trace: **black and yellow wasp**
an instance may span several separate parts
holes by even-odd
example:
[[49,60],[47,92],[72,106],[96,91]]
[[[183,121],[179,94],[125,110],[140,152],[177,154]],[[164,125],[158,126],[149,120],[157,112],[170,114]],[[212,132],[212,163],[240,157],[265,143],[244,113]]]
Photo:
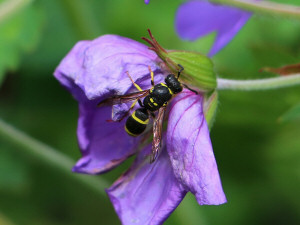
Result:
[[[179,77],[184,68],[179,64],[180,69],[178,73],[176,78],[174,74],[169,74],[165,79],[165,83],[162,83],[154,85],[154,74],[150,67],[148,67],[150,72],[151,78],[151,82],[152,88],[147,90],[142,90],[140,86],[134,82],[128,72],[126,72],[128,76],[133,84],[140,92],[136,92],[124,95],[116,95],[106,99],[97,104],[100,106],[114,105],[128,102],[133,101],[133,102],[130,108],[127,112],[119,121],[120,121],[130,114],[130,112],[138,101],[140,108],[136,109],[127,119],[125,126],[125,129],[128,134],[132,136],[138,136],[144,132],[149,122],[149,115],[154,119],[153,128],[153,133],[152,152],[150,160],[151,163],[155,161],[159,153],[161,146],[163,120],[166,107],[171,98],[182,91],[184,87],[196,93],[197,95],[197,92],[191,89],[186,85],[179,82]],[[153,113],[158,110],[157,116]],[[144,98],[142,103],[141,99]]]

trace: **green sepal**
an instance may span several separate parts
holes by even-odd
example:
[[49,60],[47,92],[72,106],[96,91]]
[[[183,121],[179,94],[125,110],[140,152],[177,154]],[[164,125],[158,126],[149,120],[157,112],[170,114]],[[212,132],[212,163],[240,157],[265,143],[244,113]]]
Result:
[[204,96],[204,100],[203,109],[205,118],[209,128],[210,131],[212,127],[215,120],[216,113],[218,104],[218,95],[217,91],[212,91],[214,92],[208,93]]
[[208,92],[213,90],[217,87],[216,75],[213,68],[213,64],[211,60],[206,56],[199,53],[187,51],[171,50],[167,51],[158,43],[151,33],[152,32],[148,29],[149,34],[151,39],[143,37],[142,39],[146,41],[151,45],[150,49],[156,52],[157,56],[162,60],[165,67],[175,74],[180,70],[179,64],[184,67],[184,69],[181,74],[180,79],[186,81],[194,86],[196,86],[204,92]]
[[207,57],[201,54],[193,52],[183,51],[168,51],[164,60],[169,68],[175,73],[177,73],[179,69],[178,64],[183,65],[184,69],[182,72],[181,78],[192,84],[202,90],[208,91],[216,89],[217,84],[216,79],[216,75],[213,69],[213,64],[211,60]]

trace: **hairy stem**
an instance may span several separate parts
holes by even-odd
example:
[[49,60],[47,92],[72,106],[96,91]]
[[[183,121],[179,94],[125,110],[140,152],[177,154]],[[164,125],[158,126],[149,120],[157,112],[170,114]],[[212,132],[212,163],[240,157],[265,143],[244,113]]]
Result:
[[237,7],[243,9],[247,11],[251,11],[256,13],[268,15],[280,16],[288,18],[300,19],[300,7],[296,6],[278,3],[267,1],[242,0],[208,0],[215,3],[218,3],[232,6]]
[[224,79],[218,78],[217,81],[218,84],[217,89],[220,90],[242,90],[244,91],[261,90],[276,89],[281,88],[298,85],[300,84],[300,74],[292,74],[294,75],[283,76],[279,77],[262,79],[250,80],[236,80]]
[[104,187],[105,188],[109,186],[105,181],[101,180],[97,177],[95,177],[84,175],[72,173],[71,169],[75,163],[74,161],[67,156],[39,141],[29,136],[23,132],[18,130],[12,126],[6,123],[0,118],[0,139],[9,143],[16,146],[18,150],[22,150],[26,154],[38,159],[43,162],[65,174],[69,177],[83,184],[94,191],[102,196],[105,195]]

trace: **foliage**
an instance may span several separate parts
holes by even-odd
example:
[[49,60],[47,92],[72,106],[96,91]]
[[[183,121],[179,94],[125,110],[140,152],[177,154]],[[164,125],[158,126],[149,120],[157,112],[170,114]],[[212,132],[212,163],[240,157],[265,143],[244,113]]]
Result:
[[34,7],[29,6],[19,12],[15,14],[3,21],[0,21],[0,81],[0,85],[4,77],[5,73],[8,71],[15,71],[18,67],[20,63],[20,59],[24,56],[24,52],[29,52],[33,50],[37,44],[39,40],[41,32],[41,27],[43,20],[41,13]]
[[[112,0],[108,1],[88,0],[38,0],[0,26],[0,78],[9,71],[15,71],[7,76],[0,90],[0,117],[38,139],[55,147],[75,159],[80,158],[76,140],[77,104],[51,75],[59,62],[79,39],[92,39],[103,34],[112,33],[132,38],[141,41],[139,37],[146,36],[149,27],[164,48],[197,51],[206,54],[213,39],[213,34],[193,43],[181,41],[176,35],[173,26],[175,10],[182,0],[151,1],[147,6],[141,1]],[[299,120],[295,120],[278,123],[278,118],[300,101],[299,87],[263,92],[234,92],[228,91],[218,92],[219,104],[211,136],[217,161],[223,184],[229,203],[221,206],[198,206],[193,197],[188,196],[165,224],[229,224],[233,225],[272,224],[299,224],[300,219],[299,166],[300,155]],[[62,224],[66,225],[93,224],[120,224],[108,198],[103,199],[58,172],[27,156],[1,140],[0,149],[0,214],[17,224]],[[259,69],[267,66],[277,68],[285,65],[299,63],[300,47],[299,37],[300,31],[300,21],[282,19],[257,15],[252,18],[229,45],[212,59],[218,76],[226,78],[244,79],[274,76],[270,73],[260,73]],[[113,182],[131,163],[127,162],[102,178]],[[280,1],[300,5],[300,0]]]

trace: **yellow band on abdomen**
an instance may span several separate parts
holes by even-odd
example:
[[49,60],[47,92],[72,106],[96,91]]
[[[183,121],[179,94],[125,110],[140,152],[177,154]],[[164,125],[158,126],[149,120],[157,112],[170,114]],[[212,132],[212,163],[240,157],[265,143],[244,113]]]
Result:
[[139,135],[135,134],[134,134],[129,131],[125,125],[125,130],[130,136],[134,136],[135,137]]
[[139,122],[138,123],[147,125],[149,121],[149,119],[148,119],[144,121],[143,121],[135,116],[135,110],[132,115],[131,115],[135,121]]

